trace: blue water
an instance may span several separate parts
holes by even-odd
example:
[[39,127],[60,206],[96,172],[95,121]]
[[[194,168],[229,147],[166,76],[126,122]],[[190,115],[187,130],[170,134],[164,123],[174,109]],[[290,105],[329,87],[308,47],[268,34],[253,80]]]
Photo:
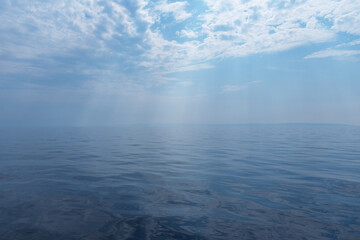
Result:
[[67,239],[250,239],[360,239],[360,127],[332,125],[177,126],[125,126],[114,128],[0,128],[0,239]]

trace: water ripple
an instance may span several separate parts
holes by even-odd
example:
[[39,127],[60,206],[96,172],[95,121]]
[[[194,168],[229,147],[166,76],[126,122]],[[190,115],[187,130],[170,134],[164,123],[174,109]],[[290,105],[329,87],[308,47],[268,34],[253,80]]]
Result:
[[360,239],[360,128],[348,126],[308,125],[270,125],[268,126],[133,126],[114,128],[97,128],[1,129],[0,141],[0,239],[187,239]]

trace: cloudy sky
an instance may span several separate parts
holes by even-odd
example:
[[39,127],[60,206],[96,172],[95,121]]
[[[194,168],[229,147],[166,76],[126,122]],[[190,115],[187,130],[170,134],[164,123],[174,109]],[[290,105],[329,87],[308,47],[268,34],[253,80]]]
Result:
[[52,1],[37,0],[0,0],[0,125],[113,125],[125,123],[269,123],[300,122],[360,124],[360,1],[346,0],[200,0],[193,1],[147,0],[63,0]]

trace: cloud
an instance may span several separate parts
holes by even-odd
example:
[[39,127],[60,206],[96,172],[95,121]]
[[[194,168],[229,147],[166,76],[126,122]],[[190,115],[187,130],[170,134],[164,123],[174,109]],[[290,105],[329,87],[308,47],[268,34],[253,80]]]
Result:
[[[302,45],[334,41],[339,34],[360,35],[360,2],[347,0],[306,0],[296,1],[252,0],[248,1],[230,0],[203,0],[197,5],[194,1],[142,0],[126,1],[60,0],[53,2],[17,0],[18,1],[5,1],[0,9],[0,60],[15,62],[19,65],[24,64],[30,68],[41,69],[49,75],[46,79],[52,79],[60,70],[69,69],[79,74],[96,70],[94,75],[83,74],[84,78],[97,79],[112,71],[111,77],[121,74],[147,86],[151,80],[155,84],[166,80],[165,75],[172,72],[194,71],[214,67],[209,63],[219,59],[248,56],[253,54],[283,51]],[[339,49],[335,47],[309,55],[305,58],[333,56],[346,56],[358,54],[357,49]],[[0,74],[11,74],[2,68]],[[224,89],[235,89],[234,85]]]
[[[240,2],[236,0],[226,0],[222,1],[210,0],[204,0],[207,9],[191,17],[191,24],[175,32],[182,40],[170,39],[166,37],[161,28],[149,29],[147,33],[145,43],[150,47],[145,55],[153,65],[169,68],[177,68],[196,63],[231,57],[241,57],[259,53],[283,51],[299,46],[314,43],[321,43],[334,40],[338,34],[344,32],[354,34],[353,30],[337,25],[343,17],[349,15],[359,15],[360,5],[351,1],[327,1],[323,0],[311,1],[253,1]],[[360,22],[353,22],[352,17],[348,22],[360,28]],[[184,41],[184,37],[189,39]],[[201,35],[200,39],[196,38]]]
[[187,29],[182,29],[181,31],[178,31],[175,33],[181,37],[190,38],[196,38],[198,37],[198,33],[194,31]]
[[187,2],[185,1],[168,3],[166,0],[163,0],[160,4],[155,7],[155,9],[160,11],[162,13],[171,13],[174,17],[176,21],[182,21],[187,19],[192,16],[190,13],[186,12],[185,7],[187,6]]
[[193,71],[197,71],[201,70],[214,68],[214,66],[210,64],[204,63],[203,64],[199,64],[184,66],[177,68],[174,69],[167,72],[167,73],[182,72]]
[[360,55],[360,50],[339,50],[329,49],[327,50],[319,51],[311,54],[305,57],[305,59],[318,58],[337,57],[346,57],[356,55]]
[[342,57],[340,58],[347,57],[356,55],[360,55],[360,50],[348,49],[355,46],[360,45],[360,39],[358,39],[347,43],[339,44],[332,48],[330,48],[323,50],[315,52],[307,56],[305,56],[305,59],[318,58],[337,57]]
[[355,40],[347,44],[350,46],[360,45],[360,39],[356,39],[358,40]]
[[125,30],[129,35],[129,36],[133,36],[137,35],[136,26],[133,19],[132,19],[128,10],[124,7],[114,2],[111,3],[111,4],[115,17],[114,21],[119,20],[122,26],[124,26]]

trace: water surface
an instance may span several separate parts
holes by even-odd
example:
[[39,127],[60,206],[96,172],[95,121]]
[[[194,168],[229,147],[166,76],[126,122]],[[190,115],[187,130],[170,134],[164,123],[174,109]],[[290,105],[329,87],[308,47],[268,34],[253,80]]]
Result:
[[166,239],[360,239],[360,127],[329,125],[259,125],[241,126],[127,126],[112,128],[0,128],[0,239]]

